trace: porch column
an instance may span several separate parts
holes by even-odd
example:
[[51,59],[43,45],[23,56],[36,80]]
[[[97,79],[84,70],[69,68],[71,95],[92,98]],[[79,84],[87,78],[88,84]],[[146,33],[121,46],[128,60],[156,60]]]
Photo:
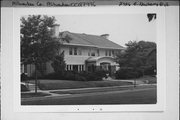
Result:
[[67,64],[65,70],[67,71],[68,70],[68,66]]
[[83,64],[82,67],[82,71],[85,71],[84,66]]
[[71,69],[73,72],[73,65],[71,65]]
[[70,72],[72,70],[72,66],[70,65],[69,64],[70,68]]
[[83,65],[81,65],[81,71],[83,71]]
[[80,69],[81,72],[82,70],[82,65],[79,65]]
[[80,65],[78,65],[78,73],[80,70]]

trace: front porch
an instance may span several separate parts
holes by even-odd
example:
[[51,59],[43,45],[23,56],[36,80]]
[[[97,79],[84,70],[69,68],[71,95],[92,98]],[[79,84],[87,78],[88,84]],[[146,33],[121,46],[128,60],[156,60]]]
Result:
[[108,72],[110,76],[114,74],[118,68],[118,64],[115,62],[114,58],[110,57],[91,57],[89,58],[85,61],[86,71],[95,72],[93,71],[99,70],[103,70]]

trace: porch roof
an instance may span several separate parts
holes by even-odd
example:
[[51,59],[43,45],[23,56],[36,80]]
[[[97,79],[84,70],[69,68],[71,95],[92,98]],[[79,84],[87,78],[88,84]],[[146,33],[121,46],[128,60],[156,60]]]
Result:
[[99,57],[101,56],[97,57],[90,57],[85,61],[90,62],[95,62],[103,58],[111,59],[114,60],[114,58],[107,56],[101,57],[103,56]]

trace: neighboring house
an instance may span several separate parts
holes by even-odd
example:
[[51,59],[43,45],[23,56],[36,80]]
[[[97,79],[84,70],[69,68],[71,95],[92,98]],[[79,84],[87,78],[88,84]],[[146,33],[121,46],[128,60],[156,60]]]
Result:
[[[109,34],[104,34],[99,36],[95,35],[82,34],[76,33],[72,33],[67,31],[61,32],[59,32],[59,25],[57,25],[53,28],[55,37],[59,38],[59,40],[63,40],[60,38],[64,38],[66,37],[71,39],[68,41],[59,41],[63,43],[59,52],[64,52],[64,57],[66,64],[66,70],[69,71],[94,71],[98,69],[106,70],[110,72],[111,73],[113,73],[118,69],[118,65],[115,61],[115,56],[123,50],[125,48],[109,40],[108,39]],[[32,76],[34,71],[34,66],[32,65],[25,65],[27,66],[22,66],[22,72],[24,72],[28,73],[28,76]],[[54,72],[54,71],[51,65],[51,62],[42,65],[42,69],[43,69],[45,74],[51,73]]]

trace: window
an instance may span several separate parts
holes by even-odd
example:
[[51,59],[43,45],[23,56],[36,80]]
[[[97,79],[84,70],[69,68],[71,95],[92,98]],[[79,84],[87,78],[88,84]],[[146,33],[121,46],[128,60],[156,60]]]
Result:
[[72,53],[72,48],[70,46],[69,51],[69,55],[72,55],[73,51]]
[[111,50],[109,50],[109,56],[111,56]]
[[88,52],[88,56],[90,56],[90,49]]
[[95,52],[93,52],[92,51],[91,56],[95,56]]
[[109,50],[106,50],[105,52],[105,56],[111,56],[112,55],[111,52],[113,51]]
[[106,49],[105,54],[106,57],[108,55],[108,51]]
[[92,55],[91,54],[91,49],[89,49],[88,52],[88,56]]
[[73,65],[73,71],[78,71],[78,65]]
[[78,55],[82,55],[82,50],[80,49],[78,49]]
[[115,56],[114,51],[113,49],[112,51],[112,55]]
[[77,48],[74,48],[74,55],[77,55]]
[[97,55],[100,56],[99,52],[99,48],[97,51]]

